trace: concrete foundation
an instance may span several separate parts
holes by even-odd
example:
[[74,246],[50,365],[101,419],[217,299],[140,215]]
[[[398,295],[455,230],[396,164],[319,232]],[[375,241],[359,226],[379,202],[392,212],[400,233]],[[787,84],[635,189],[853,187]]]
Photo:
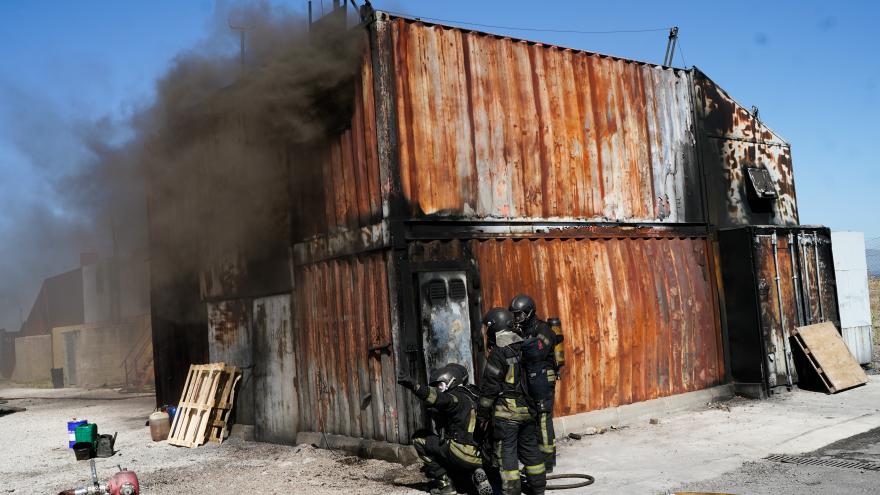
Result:
[[580,433],[591,427],[599,428],[629,424],[647,420],[653,418],[660,418],[675,413],[701,407],[708,403],[731,398],[734,394],[733,386],[728,384],[702,390],[616,407],[568,416],[553,419],[557,437],[562,437],[570,433]]
[[408,465],[417,461],[418,457],[414,448],[408,445],[356,438],[347,436],[329,434],[325,435],[319,432],[299,432],[296,438],[297,444],[310,444],[321,448],[341,451],[361,457],[378,459]]
[[15,339],[15,360],[16,364],[12,376],[12,381],[17,383],[36,384],[47,384],[51,379],[52,357],[52,337],[48,334],[38,336],[22,337]]

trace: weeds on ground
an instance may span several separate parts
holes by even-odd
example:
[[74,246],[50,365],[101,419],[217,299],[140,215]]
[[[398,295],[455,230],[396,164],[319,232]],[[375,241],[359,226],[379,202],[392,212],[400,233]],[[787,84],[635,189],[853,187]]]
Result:
[[873,337],[874,335],[874,345],[876,346],[880,345],[880,332],[878,332],[878,327],[880,327],[880,277],[870,277],[869,282],[870,302],[872,317],[872,323],[874,327]]
[[873,355],[873,368],[880,368],[880,277],[870,277],[869,282],[870,304],[872,317],[874,350]]

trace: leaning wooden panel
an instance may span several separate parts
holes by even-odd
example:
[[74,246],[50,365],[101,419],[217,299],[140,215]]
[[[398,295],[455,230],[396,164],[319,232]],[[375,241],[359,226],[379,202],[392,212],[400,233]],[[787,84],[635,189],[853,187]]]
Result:
[[834,325],[830,321],[798,328],[793,333],[795,342],[800,346],[807,356],[810,363],[815,369],[830,392],[834,393],[867,383],[867,377],[858,363],[849,351]]
[[234,366],[225,366],[223,373],[219,373],[219,381],[215,396],[215,405],[209,415],[209,426],[208,441],[214,443],[221,443],[228,437],[229,429],[229,419],[234,404],[235,396],[235,389],[242,377],[242,373],[240,369]]

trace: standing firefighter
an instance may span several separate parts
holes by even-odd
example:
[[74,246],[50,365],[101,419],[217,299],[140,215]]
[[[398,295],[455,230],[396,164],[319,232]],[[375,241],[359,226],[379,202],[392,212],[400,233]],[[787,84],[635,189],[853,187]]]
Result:
[[473,479],[480,495],[492,494],[492,489],[482,468],[482,459],[476,429],[478,391],[475,386],[468,384],[468,370],[462,365],[451,363],[431,372],[429,379],[429,386],[416,385],[413,380],[408,378],[399,378],[398,383],[405,388],[410,390],[427,405],[440,434],[416,434],[413,438],[413,444],[420,458],[423,462],[425,474],[437,482],[437,487],[431,490],[432,494],[457,494],[449,475],[449,471],[458,471],[469,474],[473,472]]
[[501,308],[492,308],[482,320],[487,327],[487,336],[490,349],[488,358],[484,369],[480,395],[480,417],[491,418],[492,430],[496,456],[499,462],[503,494],[521,494],[519,462],[523,463],[527,480],[534,494],[539,495],[545,493],[546,475],[544,461],[537,444],[535,412],[527,393],[521,362],[522,335],[515,329],[512,312]]
[[528,377],[528,391],[538,410],[538,421],[539,447],[544,457],[548,473],[553,471],[556,461],[556,444],[553,426],[553,412],[556,383],[560,369],[564,364],[564,356],[562,352],[562,336],[558,319],[551,319],[553,328],[546,322],[539,319],[536,313],[536,306],[533,299],[527,295],[519,294],[510,302],[510,310],[514,316],[515,322],[528,340],[523,346],[523,358]]

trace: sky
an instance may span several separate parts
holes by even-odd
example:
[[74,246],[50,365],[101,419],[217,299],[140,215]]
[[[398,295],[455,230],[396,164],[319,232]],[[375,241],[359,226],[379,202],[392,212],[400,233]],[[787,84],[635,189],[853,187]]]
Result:
[[[547,2],[450,0],[438,1],[374,1],[375,8],[459,24],[465,22],[505,27],[474,27],[481,30],[651,62],[661,62],[666,45],[666,31],[606,34],[575,34],[540,30],[615,31],[679,27],[680,42],[674,65],[699,67],[747,108],[757,105],[763,121],[791,143],[801,223],[865,232],[867,240],[880,237],[878,214],[880,171],[875,145],[880,139],[880,56],[876,53],[880,43],[880,2],[864,1],[838,2],[816,1],[734,2],[713,8],[713,2],[600,2],[566,1]],[[153,99],[155,82],[170,66],[176,54],[199,46],[229,2],[204,0],[100,1],[3,0],[0,4],[0,40],[4,46],[0,64],[0,206],[0,276],[24,263],[15,250],[27,244],[23,227],[39,228],[49,219],[62,219],[71,214],[57,198],[57,178],[74,171],[89,152],[83,145],[82,124],[98,124],[109,141],[126,139],[126,119]],[[77,266],[79,254],[59,245],[56,256],[44,260],[46,277]],[[305,0],[276,1],[289,9],[305,11]],[[238,49],[235,38],[230,35],[230,50]],[[314,1],[314,12],[321,13],[320,0]]]

